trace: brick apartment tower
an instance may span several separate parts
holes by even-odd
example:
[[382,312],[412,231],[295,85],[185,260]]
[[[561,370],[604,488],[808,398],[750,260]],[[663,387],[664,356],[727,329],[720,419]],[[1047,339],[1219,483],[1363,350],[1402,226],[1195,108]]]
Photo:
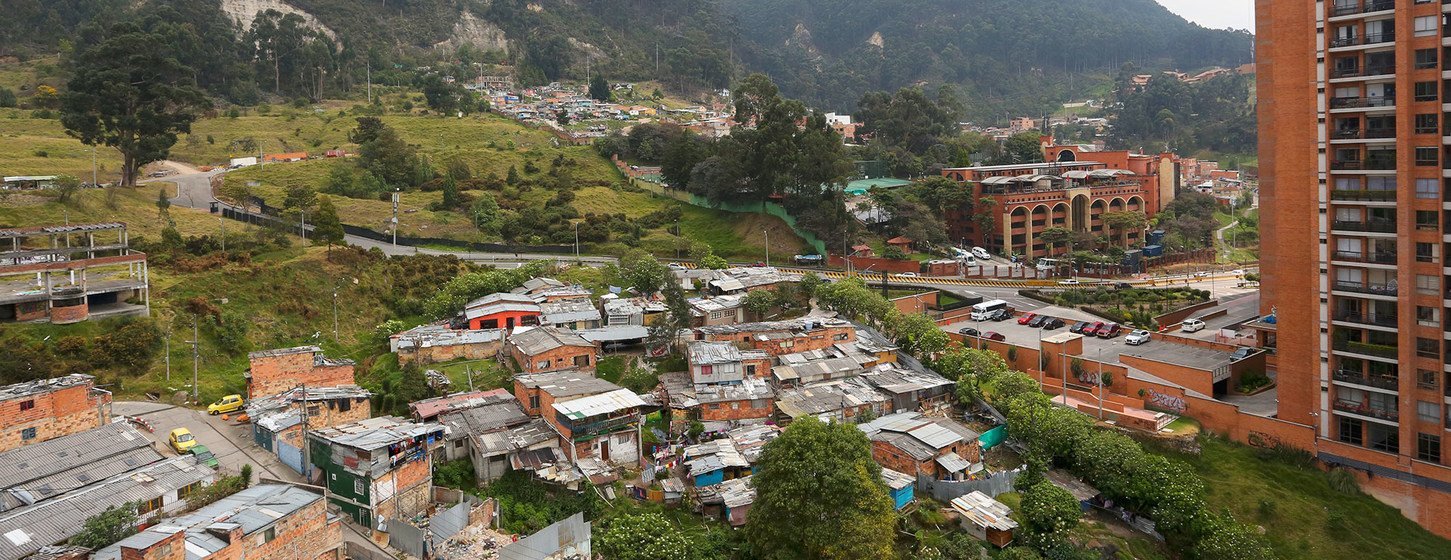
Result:
[[1426,0],[1257,0],[1257,53],[1262,246],[1262,312],[1277,317],[1263,332],[1263,343],[1276,351],[1280,419],[1316,426],[1316,453],[1324,461],[1377,475],[1363,479],[1369,491],[1440,535],[1451,537],[1451,421],[1446,412],[1451,399],[1451,268],[1445,260],[1451,250],[1451,191],[1450,114],[1442,104],[1451,98],[1451,50],[1442,47],[1451,30],[1443,21],[1443,3]]

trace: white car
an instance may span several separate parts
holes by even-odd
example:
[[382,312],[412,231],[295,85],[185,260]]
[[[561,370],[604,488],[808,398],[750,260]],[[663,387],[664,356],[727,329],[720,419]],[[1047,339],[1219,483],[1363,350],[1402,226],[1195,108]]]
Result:
[[918,277],[918,274],[914,272],[904,272],[899,274],[896,276],[905,277]]
[[1207,325],[1204,321],[1197,319],[1187,319],[1181,323],[1181,332],[1191,333],[1201,331],[1205,329]]
[[1210,276],[1210,273],[1206,271],[1202,271],[1195,273],[1195,277],[1199,277],[1201,278]]
[[977,258],[981,260],[991,260],[991,256],[989,252],[985,249],[981,247],[973,247],[971,250],[972,254]]
[[673,262],[668,264],[668,268],[672,270],[687,270],[687,267],[679,263]]
[[1061,285],[1076,285],[1080,284],[1080,281],[1076,279],[1068,279],[1057,282]]
[[1135,330],[1125,337],[1126,344],[1136,346],[1149,342],[1152,336],[1150,332],[1145,330]]

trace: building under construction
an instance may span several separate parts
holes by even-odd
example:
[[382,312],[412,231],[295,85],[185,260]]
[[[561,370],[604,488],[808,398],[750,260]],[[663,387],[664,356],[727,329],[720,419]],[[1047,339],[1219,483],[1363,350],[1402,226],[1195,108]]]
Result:
[[36,321],[69,324],[97,317],[149,313],[149,279],[146,254],[130,250],[126,224],[104,223],[0,229],[0,323]]

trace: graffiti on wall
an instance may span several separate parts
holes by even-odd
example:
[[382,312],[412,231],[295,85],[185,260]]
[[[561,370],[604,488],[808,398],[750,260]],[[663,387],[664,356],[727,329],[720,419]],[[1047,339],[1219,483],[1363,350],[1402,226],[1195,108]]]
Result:
[[1147,392],[1147,401],[1150,405],[1179,414],[1183,414],[1187,409],[1187,404],[1182,398],[1172,395],[1160,393],[1150,388]]

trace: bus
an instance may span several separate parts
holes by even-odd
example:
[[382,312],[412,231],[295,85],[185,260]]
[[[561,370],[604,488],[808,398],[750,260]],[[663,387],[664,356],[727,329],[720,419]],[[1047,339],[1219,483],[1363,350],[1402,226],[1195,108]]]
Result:
[[987,301],[977,304],[972,307],[971,316],[972,320],[977,321],[987,320],[999,310],[1006,310],[1009,306],[1008,302],[999,299]]

